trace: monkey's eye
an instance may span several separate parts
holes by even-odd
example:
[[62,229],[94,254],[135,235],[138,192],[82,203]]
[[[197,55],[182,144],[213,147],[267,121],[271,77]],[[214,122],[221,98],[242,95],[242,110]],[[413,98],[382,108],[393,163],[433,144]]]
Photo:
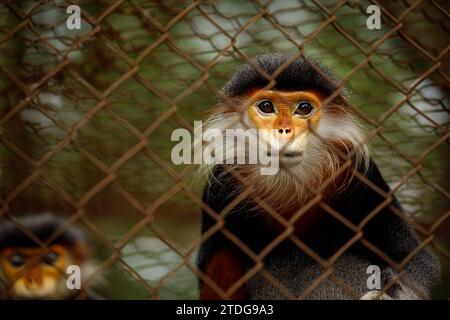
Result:
[[301,101],[297,106],[295,113],[296,114],[303,117],[308,116],[312,113],[314,108],[313,107],[308,101]]
[[48,265],[54,265],[58,259],[59,258],[59,254],[55,252],[52,251],[48,253],[43,257],[44,264],[45,262]]
[[18,268],[24,266],[26,262],[25,257],[18,253],[15,253],[8,258],[9,262],[13,267]]
[[273,103],[269,100],[263,100],[257,103],[257,107],[261,112],[265,114],[269,114],[274,113],[275,109]]

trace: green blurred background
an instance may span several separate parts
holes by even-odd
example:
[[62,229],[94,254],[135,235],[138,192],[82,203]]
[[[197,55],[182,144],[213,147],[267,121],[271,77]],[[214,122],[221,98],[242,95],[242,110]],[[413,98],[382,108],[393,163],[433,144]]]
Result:
[[[441,224],[434,229],[434,243],[443,266],[443,277],[433,297],[449,299],[450,295],[449,151],[448,126],[449,56],[447,52],[449,43],[448,3],[444,1],[424,2],[411,8],[413,1],[379,1],[384,8],[381,30],[367,30],[366,25],[368,1],[215,1],[193,2],[165,1],[93,1],[75,1],[81,8],[83,19],[81,30],[68,30],[65,24],[67,1],[19,1],[0,3],[0,33],[1,181],[1,198],[4,212],[13,215],[51,211],[67,215],[79,214],[79,221],[98,244],[105,279],[101,289],[106,297],[132,299],[155,298],[197,298],[196,281],[192,266],[198,244],[201,188],[205,182],[195,174],[196,166],[175,166],[170,159],[172,130],[181,127],[192,129],[193,121],[204,119],[215,103],[214,96],[239,64],[258,53],[301,50],[318,58],[348,84],[351,103],[369,134],[378,131],[370,140],[371,150],[385,177],[401,201],[407,213],[426,228],[431,228],[440,217]],[[63,61],[69,63],[45,79]],[[396,19],[401,18],[403,27],[396,31]]]

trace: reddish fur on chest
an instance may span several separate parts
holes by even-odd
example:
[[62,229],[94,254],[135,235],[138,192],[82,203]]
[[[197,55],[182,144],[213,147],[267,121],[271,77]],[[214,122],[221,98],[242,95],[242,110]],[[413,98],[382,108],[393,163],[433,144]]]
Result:
[[[316,205],[305,212],[301,212],[301,208],[297,209],[291,209],[282,213],[282,217],[290,223],[294,228],[294,234],[301,239],[306,239],[310,236],[317,234],[317,229],[320,228],[321,224],[326,222],[326,213]],[[267,224],[270,230],[273,230],[276,234],[280,234],[286,230],[286,226],[277,221],[274,217],[268,216],[267,219]]]

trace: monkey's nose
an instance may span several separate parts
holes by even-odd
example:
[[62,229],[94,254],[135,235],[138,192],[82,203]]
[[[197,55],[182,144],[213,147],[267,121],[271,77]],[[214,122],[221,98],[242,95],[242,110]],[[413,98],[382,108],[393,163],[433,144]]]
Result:
[[291,138],[293,134],[293,130],[290,128],[278,128],[276,132],[277,132],[278,137],[284,139],[289,139]]
[[27,283],[31,285],[36,284],[41,285],[42,283],[42,277],[39,270],[36,268],[34,268],[29,271],[28,272],[25,277],[27,281]]

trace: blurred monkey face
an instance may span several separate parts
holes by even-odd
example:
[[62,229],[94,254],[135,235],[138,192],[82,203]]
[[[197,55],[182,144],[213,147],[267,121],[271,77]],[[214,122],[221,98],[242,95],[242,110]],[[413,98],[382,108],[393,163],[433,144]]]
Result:
[[321,115],[320,109],[321,103],[321,99],[318,94],[311,91],[297,91],[293,92],[266,90],[259,90],[254,92],[250,95],[247,110],[249,118],[253,124],[258,129],[262,129],[268,134],[267,141],[273,141],[274,138],[280,147],[280,159],[285,160],[291,160],[301,157],[307,145],[309,135],[314,128],[318,125]]
[[54,244],[46,254],[43,248],[10,248],[4,249],[1,253],[1,266],[5,276],[10,284],[13,295],[17,298],[55,298],[60,296],[62,284],[65,285],[65,280],[64,273],[67,267],[71,263],[70,253],[62,246]]

